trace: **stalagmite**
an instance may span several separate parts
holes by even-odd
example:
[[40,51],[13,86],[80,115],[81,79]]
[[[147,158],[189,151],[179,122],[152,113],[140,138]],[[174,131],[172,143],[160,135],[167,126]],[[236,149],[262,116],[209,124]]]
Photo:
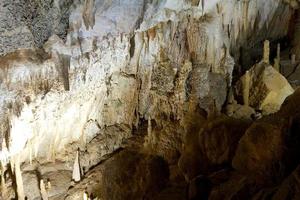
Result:
[[277,54],[275,59],[274,60],[274,67],[279,73],[280,71],[280,50],[281,48],[279,43],[277,46]]
[[277,57],[279,64],[280,62],[280,55],[281,49],[280,42],[277,46]]
[[248,28],[248,16],[249,2],[248,0],[244,0],[243,3],[243,21],[244,31],[247,32]]
[[244,82],[243,87],[243,97],[244,105],[249,106],[249,98],[250,82],[250,76],[249,71],[246,71]]
[[151,117],[149,117],[148,120],[148,125],[147,129],[148,137],[151,137],[152,133],[152,128]]
[[47,184],[47,190],[50,190],[51,188],[51,183],[48,179]]
[[234,97],[232,87],[229,88],[228,97],[228,104],[232,104],[237,102],[235,100]]
[[264,43],[263,62],[267,64],[269,64],[269,60],[270,50],[270,43],[267,39]]
[[80,167],[79,160],[79,150],[78,152],[77,150],[76,155],[73,168],[72,178],[75,182],[79,182],[81,179]]
[[25,199],[24,190],[23,186],[22,173],[20,167],[20,157],[18,154],[15,158],[15,173],[17,188],[17,193],[18,199],[23,200]]
[[151,117],[148,117],[148,121],[147,132],[147,137],[145,145],[148,145],[151,144],[149,145],[153,144],[153,140],[152,129]]
[[[4,176],[5,168],[3,164],[1,164],[1,188],[0,189],[2,194],[5,194],[6,191],[5,178]],[[1,193],[0,196],[1,198]]]
[[274,60],[274,67],[279,73],[280,69],[280,65],[279,60],[280,59],[276,58]]
[[83,200],[89,200],[88,194],[85,192],[83,194]]
[[291,64],[294,65],[295,65],[296,61],[296,56],[297,55],[293,54],[291,56]]
[[43,180],[40,180],[40,190],[42,198],[42,200],[48,200],[48,193],[47,193],[45,185]]

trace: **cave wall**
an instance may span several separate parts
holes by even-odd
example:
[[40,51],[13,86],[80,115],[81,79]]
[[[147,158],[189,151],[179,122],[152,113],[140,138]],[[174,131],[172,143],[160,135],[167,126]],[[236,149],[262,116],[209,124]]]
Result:
[[[46,13],[44,6],[33,0],[36,13],[29,21],[23,20],[25,15],[11,19],[12,15],[4,14],[0,16],[1,21],[12,21],[11,33],[7,33],[8,27],[2,27],[5,31],[0,33],[0,40],[3,44],[1,54],[5,54],[0,58],[1,68],[0,82],[1,146],[0,157],[3,164],[20,156],[21,162],[37,159],[41,162],[57,159],[65,161],[73,160],[77,147],[85,147],[97,140],[97,147],[90,148],[88,155],[97,154],[87,158],[84,164],[87,168],[99,162],[103,156],[119,148],[123,139],[131,137],[133,127],[138,127],[140,119],[145,119],[149,124],[153,123],[163,127],[165,121],[175,120],[183,127],[189,112],[195,112],[200,108],[208,118],[220,113],[227,96],[228,89],[231,85],[235,53],[239,52],[240,46],[258,38],[262,41],[267,38],[279,38],[287,35],[287,28],[281,25],[288,21],[293,11],[288,5],[279,0],[263,1],[259,0],[247,1],[203,1],[166,0],[162,1],[132,0],[86,0],[63,4],[62,1],[52,1]],[[148,142],[150,146],[161,142],[163,138],[148,129]],[[11,3],[6,4],[2,1],[0,6],[8,13]],[[32,13],[24,7],[24,13]],[[165,144],[164,148],[174,148],[169,146]],[[67,20],[70,27],[66,28]],[[179,143],[175,148],[180,149]]]

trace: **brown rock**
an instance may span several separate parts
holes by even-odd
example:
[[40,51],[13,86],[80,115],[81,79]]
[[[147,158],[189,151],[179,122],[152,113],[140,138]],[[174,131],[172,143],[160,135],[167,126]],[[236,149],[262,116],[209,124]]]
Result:
[[205,125],[202,129],[198,135],[188,135],[182,155],[179,161],[179,166],[180,168],[188,179],[192,179],[193,178],[201,173],[207,174],[208,173],[230,163],[236,149],[239,140],[249,126],[249,122],[247,121],[240,120],[227,117],[222,117],[218,119],[210,122]]
[[300,178],[299,180],[300,174],[300,166],[298,166],[294,172],[288,177],[283,182],[273,197],[272,200],[292,200],[300,199]]
[[268,175],[274,175],[273,168],[274,163],[279,162],[282,158],[284,151],[284,134],[282,130],[278,126],[263,122],[255,122],[246,132],[244,136],[240,140],[237,150],[232,163],[233,167],[239,171],[247,173],[251,173],[260,174],[264,176]]
[[247,178],[247,177],[237,173],[232,175],[230,179],[224,183],[218,186],[213,188],[208,199],[211,200],[224,200],[243,199],[250,199],[249,196],[250,191],[251,187],[248,187],[251,185]]
[[115,154],[109,159],[96,167],[89,172],[81,182],[68,191],[67,200],[81,200],[82,196],[85,191],[89,194],[104,200],[117,200],[130,199],[132,200],[149,199],[163,189],[168,179],[169,173],[166,163],[159,157],[143,154],[136,152],[124,150]]

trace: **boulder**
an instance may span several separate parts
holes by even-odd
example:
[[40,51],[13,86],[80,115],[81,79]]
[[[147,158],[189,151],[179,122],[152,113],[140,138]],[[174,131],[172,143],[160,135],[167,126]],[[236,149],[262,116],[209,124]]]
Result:
[[274,169],[275,165],[280,163],[280,162],[283,157],[285,145],[284,137],[284,133],[281,128],[275,125],[264,122],[254,122],[251,126],[246,132],[241,139],[232,162],[233,167],[237,170],[244,173],[251,174],[266,176],[271,177],[275,174]]
[[182,171],[186,177],[190,180],[200,174],[208,174],[213,171],[223,167],[226,165],[230,164],[235,152],[237,146],[240,139],[250,125],[249,121],[235,119],[223,116],[217,119],[208,122],[203,127],[198,134],[191,134],[187,136],[184,146],[182,154],[179,160],[179,166]]
[[[283,103],[287,96],[291,95],[294,91],[292,87],[285,78],[285,77],[280,74],[275,68],[271,66],[261,62],[253,66],[249,71],[250,80],[249,87],[249,105],[257,110],[261,110],[264,115],[266,115],[277,112],[280,108],[282,103]],[[241,77],[241,82],[244,82],[246,75]],[[239,94],[243,94],[242,90],[245,88],[241,87]]]

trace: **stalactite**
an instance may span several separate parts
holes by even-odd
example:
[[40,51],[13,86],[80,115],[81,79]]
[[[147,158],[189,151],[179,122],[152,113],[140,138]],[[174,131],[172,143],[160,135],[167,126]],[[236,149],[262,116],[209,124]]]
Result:
[[79,151],[77,150],[75,159],[73,167],[72,179],[76,182],[79,182],[81,179],[80,165],[79,162]]
[[202,14],[203,15],[204,14],[205,4],[205,0],[201,0]]
[[11,158],[10,161],[11,170],[12,174],[15,174],[15,162],[13,158]]
[[243,97],[244,105],[249,106],[249,98],[250,82],[250,76],[249,71],[246,71],[244,79],[243,90]]
[[144,39],[143,37],[144,40],[145,48],[146,52],[149,48],[149,40],[147,32],[144,32],[143,35]]
[[40,191],[42,198],[42,200],[48,200],[48,194],[43,180],[40,180]]
[[270,42],[267,40],[266,39],[264,43],[263,58],[263,62],[267,64],[269,64],[270,50]]
[[38,154],[39,143],[37,140],[34,145],[34,157],[37,158]]
[[243,24],[245,33],[247,32],[248,28],[248,16],[249,2],[248,0],[244,0],[243,3]]
[[152,134],[152,128],[151,117],[148,118],[148,123],[147,130],[148,138],[151,138]]
[[94,11],[93,13],[94,3],[95,3],[94,0],[85,0],[84,4],[83,19],[86,29],[88,30],[94,26],[95,22]]
[[152,131],[152,125],[151,118],[149,115],[147,122],[148,122],[147,131],[147,136],[145,140],[144,146],[147,148],[148,147],[152,148],[152,144],[153,145],[155,141],[154,142],[154,137]]
[[4,155],[0,160],[2,166],[6,165],[4,164],[7,163],[7,158],[8,160],[7,155],[4,154],[8,152],[8,151],[5,140],[4,138],[2,141],[2,146],[1,147],[2,149],[1,150]]
[[163,27],[161,23],[160,23],[156,26],[158,27],[157,30],[158,40],[161,46],[163,42],[163,31],[162,33],[163,29],[162,31]]
[[15,173],[17,189],[17,193],[18,199],[22,200],[25,199],[24,189],[23,187],[23,183],[22,174],[20,166],[20,155],[15,156],[17,157],[12,158],[13,161],[15,158]]
[[31,165],[32,163],[32,144],[30,140],[29,143],[29,148],[28,146],[29,150],[29,161]]

